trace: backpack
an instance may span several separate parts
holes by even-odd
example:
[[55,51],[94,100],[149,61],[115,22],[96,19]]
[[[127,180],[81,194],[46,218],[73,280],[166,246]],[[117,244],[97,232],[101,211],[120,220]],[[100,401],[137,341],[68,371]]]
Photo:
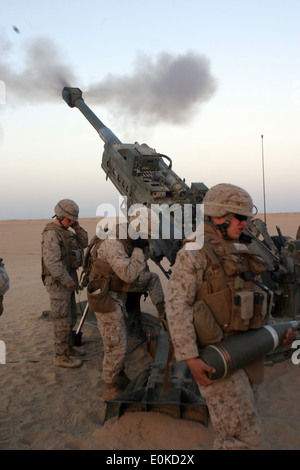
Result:
[[[97,257],[97,251],[105,239],[100,239],[95,235],[88,246],[84,257],[80,279],[81,288],[87,287],[90,282],[96,279],[103,278],[107,279],[109,283],[109,289],[117,292],[120,291],[126,291],[130,285],[119,278],[117,274],[113,270],[108,262]],[[121,239],[119,240],[123,245],[126,252],[129,257],[131,256],[133,248],[130,241]]]
[[93,261],[97,258],[97,251],[103,241],[103,240],[98,238],[96,234],[92,239],[88,246],[84,256],[81,275],[80,278],[80,284],[82,288],[86,287],[89,283],[90,281],[90,277],[91,269]]

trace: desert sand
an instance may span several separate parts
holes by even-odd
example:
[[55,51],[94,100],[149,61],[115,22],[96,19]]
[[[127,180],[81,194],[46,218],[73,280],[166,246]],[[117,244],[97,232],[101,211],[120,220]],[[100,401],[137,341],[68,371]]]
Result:
[[[198,422],[177,419],[159,412],[130,412],[103,422],[106,406],[102,399],[101,362],[103,350],[101,338],[97,328],[87,321],[83,328],[83,347],[86,353],[81,369],[71,370],[53,367],[53,344],[52,321],[43,312],[49,310],[49,298],[40,278],[40,235],[47,220],[17,220],[13,221],[0,221],[0,254],[10,277],[10,289],[4,297],[4,312],[0,319],[0,339],[6,344],[6,364],[0,364],[0,449],[5,450],[145,450],[211,450],[215,432],[209,422],[207,427]],[[260,389],[259,407],[264,429],[263,448],[269,450],[281,449],[300,450],[300,366],[294,365],[289,359],[265,368],[265,380]],[[295,238],[300,222],[300,213],[285,214],[268,214],[267,222],[271,235],[277,235],[276,226],[280,226],[282,233]],[[150,357],[144,344],[127,357],[127,374],[132,378],[148,364]],[[81,225],[88,231],[90,240],[95,232],[97,219],[81,219]],[[149,299],[142,305],[143,311],[155,314]],[[81,292],[77,302],[86,300],[85,292]],[[165,292],[167,288],[166,278],[161,274]],[[151,269],[160,272],[156,266],[151,263]]]

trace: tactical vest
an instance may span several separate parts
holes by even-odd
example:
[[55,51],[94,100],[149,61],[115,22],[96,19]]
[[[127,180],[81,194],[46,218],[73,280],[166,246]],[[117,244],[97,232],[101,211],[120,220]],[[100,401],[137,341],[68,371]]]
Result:
[[[47,224],[43,231],[43,234],[48,231],[55,231],[58,235],[60,240],[61,252],[61,258],[66,264],[68,272],[75,271],[82,265],[83,259],[83,250],[80,246],[75,236],[72,232],[57,225],[53,222]],[[42,280],[47,276],[51,276],[50,272],[45,265],[42,257]]]
[[[268,295],[262,288],[253,282],[253,278],[266,270],[264,262],[249,246],[238,241],[227,242],[218,236],[215,229],[209,224],[205,224],[205,241],[203,249],[210,259],[210,269],[205,269],[203,281],[199,283],[194,310],[194,320],[201,330],[202,339],[200,339],[201,346],[218,342],[224,337],[243,331],[260,328],[265,321],[268,311]],[[209,334],[209,328],[203,328],[203,318],[197,320],[197,310],[201,312],[201,316],[206,316],[214,327],[207,339],[205,329]]]
[[[85,288],[88,284],[96,279],[104,278],[108,280],[109,290],[117,292],[120,291],[127,291],[130,285],[118,277],[108,262],[103,260],[97,256],[97,252],[101,245],[105,239],[100,239],[95,235],[91,241],[85,255],[83,263],[83,269],[81,279],[81,286]],[[132,255],[133,247],[129,238],[127,239],[118,239],[122,244],[126,253],[129,257]]]

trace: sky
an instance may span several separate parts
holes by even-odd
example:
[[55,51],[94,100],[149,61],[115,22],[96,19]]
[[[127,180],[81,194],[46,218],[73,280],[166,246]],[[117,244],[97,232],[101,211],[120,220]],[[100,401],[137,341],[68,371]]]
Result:
[[63,198],[75,199],[80,209],[80,217],[96,217],[102,204],[118,205],[119,194],[101,168],[103,142],[94,129],[78,109],[68,107],[60,95],[64,86],[80,87],[86,104],[123,143],[145,143],[172,159],[173,169],[189,185],[193,182],[202,182],[208,187],[221,183],[231,183],[242,187],[250,193],[259,212],[300,212],[299,182],[300,168],[299,158],[300,146],[300,0],[164,0],[109,0],[0,0],[0,171],[1,179],[0,220],[21,219],[47,219],[52,217],[56,203]]

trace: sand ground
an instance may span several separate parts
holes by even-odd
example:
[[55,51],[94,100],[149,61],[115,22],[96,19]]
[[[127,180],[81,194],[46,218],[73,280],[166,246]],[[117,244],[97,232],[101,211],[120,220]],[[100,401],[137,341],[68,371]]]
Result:
[[[87,322],[83,328],[83,347],[87,353],[82,368],[75,370],[56,368],[53,364],[53,353],[52,322],[41,313],[49,308],[49,299],[40,277],[40,235],[47,220],[29,220],[25,221],[0,221],[0,253],[10,277],[10,288],[5,297],[3,314],[0,318],[0,340],[4,341],[6,348],[6,364],[0,364],[0,450],[63,450],[68,449],[93,450],[190,450],[211,449],[214,437],[214,432],[210,423],[206,427],[198,422],[177,419],[159,412],[144,412],[126,413],[119,418],[113,418],[103,423],[106,406],[102,399],[101,360],[103,352],[102,341],[97,328]],[[300,449],[300,367],[287,360],[265,368],[265,380],[260,389],[259,405],[264,429],[264,449]],[[280,226],[282,233],[295,238],[300,222],[300,213],[287,214],[268,214],[267,222],[271,235],[277,235],[276,225]],[[132,378],[148,364],[150,357],[144,345],[127,357],[127,374]],[[82,219],[81,223],[89,233],[89,239],[95,234],[96,219]],[[142,308],[149,313],[155,313],[148,298]],[[77,300],[83,302],[86,298],[84,291]],[[161,273],[164,289],[167,289],[167,281]],[[152,269],[158,272],[157,267],[151,264]]]

